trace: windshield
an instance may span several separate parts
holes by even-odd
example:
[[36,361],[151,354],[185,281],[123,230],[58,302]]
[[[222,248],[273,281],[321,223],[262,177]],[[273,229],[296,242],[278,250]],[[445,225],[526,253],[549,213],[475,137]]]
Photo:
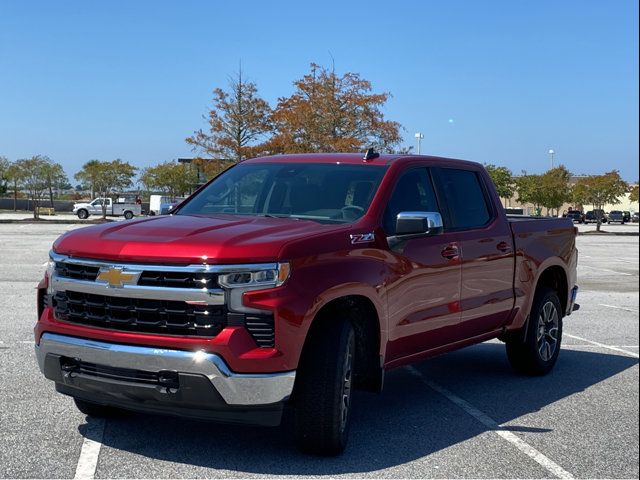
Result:
[[178,210],[176,215],[203,215],[224,213],[238,215],[265,216],[308,219],[324,223],[350,223],[363,216],[367,210],[386,170],[385,166],[340,164],[336,163],[303,164],[289,163],[250,163],[237,165],[222,174]]

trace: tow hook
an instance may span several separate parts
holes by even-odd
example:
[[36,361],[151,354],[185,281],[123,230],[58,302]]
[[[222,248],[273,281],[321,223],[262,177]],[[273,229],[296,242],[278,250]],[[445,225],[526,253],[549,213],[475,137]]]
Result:
[[158,383],[160,388],[160,392],[166,394],[173,393],[177,393],[179,386],[179,377],[177,371],[169,371],[165,370],[158,373]]
[[61,368],[63,375],[63,377],[68,378],[73,378],[74,374],[79,368],[80,364],[80,358],[61,357],[60,362]]

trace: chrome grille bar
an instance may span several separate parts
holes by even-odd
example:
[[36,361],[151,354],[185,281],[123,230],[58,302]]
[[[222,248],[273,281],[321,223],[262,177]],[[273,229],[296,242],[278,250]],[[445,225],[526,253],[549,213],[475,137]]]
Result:
[[124,285],[118,288],[111,288],[105,284],[89,281],[78,280],[61,278],[54,275],[50,282],[53,291],[73,291],[77,292],[110,296],[114,297],[159,300],[168,300],[188,302],[202,302],[212,305],[223,305],[225,301],[224,289],[203,289],[197,290],[193,289],[162,287],[152,287],[133,285]]

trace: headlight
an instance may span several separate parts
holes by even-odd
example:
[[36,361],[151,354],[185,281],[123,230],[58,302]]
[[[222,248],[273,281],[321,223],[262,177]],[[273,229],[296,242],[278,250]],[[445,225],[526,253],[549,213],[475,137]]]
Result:
[[281,286],[288,279],[290,272],[290,263],[280,263],[274,268],[267,268],[236,272],[220,275],[218,281],[222,287],[231,289],[236,288],[254,287],[259,288],[264,288]]
[[227,294],[229,309],[234,312],[257,313],[261,311],[244,306],[242,302],[243,293],[247,291],[277,287],[284,284],[289,277],[290,273],[290,263],[280,263],[276,265],[269,265],[262,268],[259,265],[254,268],[248,267],[248,270],[223,274],[218,277],[218,282],[220,286],[227,290]]

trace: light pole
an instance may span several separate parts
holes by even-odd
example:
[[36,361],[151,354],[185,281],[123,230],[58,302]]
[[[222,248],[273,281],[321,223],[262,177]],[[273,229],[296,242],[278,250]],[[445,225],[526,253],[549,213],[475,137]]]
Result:
[[414,135],[418,142],[418,155],[422,154],[421,153],[421,142],[423,138],[424,140],[424,135],[421,133],[419,132]]
[[549,156],[550,155],[551,163],[551,167],[553,170],[554,166],[554,161],[555,151],[553,149],[549,149],[548,152]]

